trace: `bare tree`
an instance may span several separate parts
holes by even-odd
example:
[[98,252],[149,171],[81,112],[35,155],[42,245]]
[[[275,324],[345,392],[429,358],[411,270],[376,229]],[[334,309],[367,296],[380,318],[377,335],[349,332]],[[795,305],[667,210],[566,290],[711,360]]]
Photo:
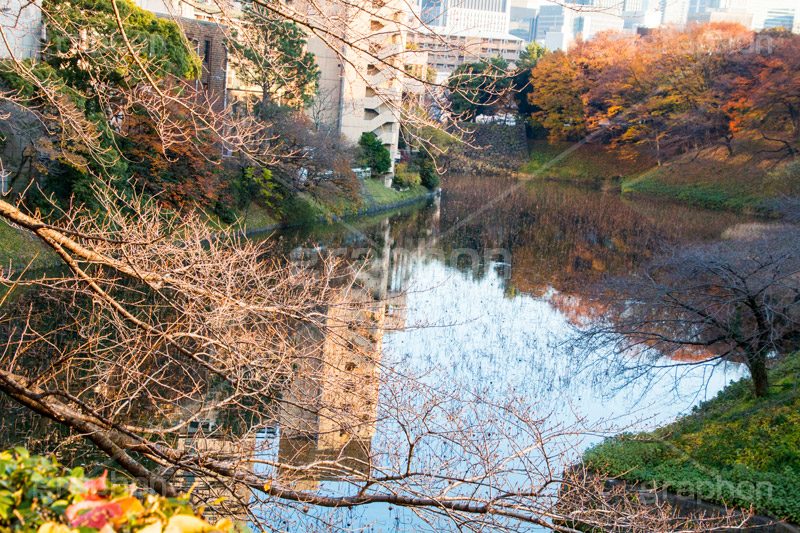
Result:
[[[143,113],[154,123],[164,146],[193,142],[202,133],[262,164],[277,156],[268,126],[244,114],[219,113],[183,81],[164,74],[164,62],[153,60],[145,43],[132,38],[126,11],[131,3],[111,0],[103,34],[80,27],[78,18],[94,16],[83,3],[45,2],[42,10],[47,24],[65,37],[59,49],[85,79],[86,94],[77,96],[63,81],[12,55],[6,65],[36,97],[9,90],[0,99],[29,109],[67,153],[80,153],[73,165],[100,168],[95,193],[100,216],[74,208],[48,219],[0,199],[0,218],[36,237],[58,256],[66,271],[53,275],[2,271],[4,288],[1,313],[0,392],[26,409],[69,429],[150,489],[173,496],[189,488],[188,478],[207,480],[208,492],[195,495],[201,505],[226,495],[219,512],[241,513],[264,530],[285,530],[284,521],[300,522],[312,505],[316,512],[310,530],[347,529],[342,510],[381,502],[409,508],[435,529],[515,531],[532,524],[559,531],[575,531],[574,523],[611,530],[711,531],[741,522],[733,516],[684,518],[664,504],[649,507],[609,494],[597,478],[564,473],[579,456],[570,444],[588,432],[614,432],[624,428],[586,428],[581,420],[562,426],[541,415],[529,399],[511,395],[498,400],[455,384],[434,385],[382,362],[383,331],[399,318],[389,294],[376,299],[356,269],[326,258],[315,269],[274,259],[262,245],[214,234],[196,215],[165,212],[155,200],[119,195],[103,181],[112,178],[119,152],[104,127],[115,130],[128,113]],[[383,73],[380,82],[395,82],[406,75],[400,57],[407,51],[387,46],[368,33],[372,23],[407,26],[404,9],[383,1],[255,2],[271,17],[293,22],[327,43],[344,62],[354,64],[365,58]],[[197,3],[228,32],[240,23],[227,1]],[[409,111],[387,96],[397,115],[420,126],[435,125],[422,111]],[[380,83],[357,65],[357,74],[371,79],[380,97]],[[338,482],[335,490],[318,484],[332,479]],[[78,105],[91,100],[93,114]]]
[[763,397],[768,391],[768,368],[770,361],[797,348],[800,338],[800,240],[795,226],[770,227],[761,223],[739,227],[727,241],[693,246],[675,251],[655,261],[638,276],[609,282],[603,297],[614,302],[606,324],[583,333],[581,339],[613,346],[617,355],[642,354],[644,366],[702,364],[725,360],[742,361],[749,368],[754,395]]
[[[588,430],[580,419],[573,425],[557,424],[538,414],[535,405],[523,397],[492,398],[454,384],[433,384],[382,362],[383,330],[400,326],[394,294],[377,300],[356,272],[324,259],[315,269],[265,259],[262,247],[230,237],[214,238],[199,221],[168,218],[152,203],[128,203],[105,190],[97,190],[108,216],[101,220],[67,215],[64,223],[54,227],[0,200],[0,217],[33,233],[62,259],[70,274],[27,278],[6,274],[2,282],[11,289],[2,298],[16,304],[5,308],[0,324],[7,342],[0,360],[0,392],[31,411],[63,425],[90,442],[142,484],[165,494],[178,494],[200,478],[206,488],[195,495],[199,504],[217,501],[216,512],[242,516],[266,529],[281,529],[284,521],[311,521],[310,529],[346,529],[342,510],[383,502],[411,509],[433,528],[515,531],[529,523],[559,531],[575,531],[574,522],[613,530],[646,523],[649,531],[711,531],[743,520],[732,516],[686,518],[665,505],[649,507],[608,492],[601,480],[567,468],[579,457],[571,445]],[[27,286],[39,290],[33,300],[13,293]],[[594,433],[618,430],[611,426],[588,428]]]

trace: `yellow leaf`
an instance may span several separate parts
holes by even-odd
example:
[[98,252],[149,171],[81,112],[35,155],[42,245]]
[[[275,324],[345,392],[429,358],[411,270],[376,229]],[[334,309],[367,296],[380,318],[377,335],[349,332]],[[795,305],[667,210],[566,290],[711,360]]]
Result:
[[38,530],[38,533],[71,533],[72,531],[68,526],[54,522],[48,522],[41,525]]
[[129,515],[136,515],[143,514],[145,510],[140,501],[134,497],[119,497],[111,501],[114,503],[118,503],[121,509],[122,515],[118,521],[124,522]]
[[174,515],[169,520],[166,528],[165,533],[203,533],[215,531],[215,528],[203,520],[194,516],[186,515]]
[[229,531],[233,528],[233,524],[229,519],[225,518],[223,518],[216,523],[215,528],[220,531],[225,532]]
[[160,521],[150,524],[138,531],[138,533],[162,533],[162,525]]

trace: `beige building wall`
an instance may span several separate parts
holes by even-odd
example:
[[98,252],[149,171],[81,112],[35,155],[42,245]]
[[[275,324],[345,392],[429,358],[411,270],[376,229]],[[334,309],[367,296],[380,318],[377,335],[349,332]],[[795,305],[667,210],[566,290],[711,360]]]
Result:
[[339,43],[325,42],[317,37],[309,39],[308,48],[316,57],[321,73],[319,92],[324,100],[327,119],[349,142],[356,143],[364,132],[374,132],[389,150],[392,158],[391,174],[394,170],[394,160],[399,158],[398,144],[400,128],[399,111],[402,101],[404,57],[406,53],[406,34],[400,23],[406,20],[407,14],[403,0],[391,0],[379,8],[373,7],[341,14],[321,13],[317,15],[330,20],[342,20],[347,22],[339,30],[344,41],[357,44],[361,50]]
[[511,65],[515,64],[518,60],[521,52],[524,48],[524,41],[511,35],[484,36],[476,35],[435,35],[425,32],[409,32],[408,40],[422,51],[427,53],[428,65],[444,78],[454,71],[459,65],[489,59],[499,55]]

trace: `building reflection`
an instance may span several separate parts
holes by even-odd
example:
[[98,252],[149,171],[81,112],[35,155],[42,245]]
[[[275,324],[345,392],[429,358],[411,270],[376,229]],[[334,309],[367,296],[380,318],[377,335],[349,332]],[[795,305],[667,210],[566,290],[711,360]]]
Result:
[[372,440],[376,432],[384,334],[388,330],[396,330],[405,328],[405,296],[403,287],[408,275],[407,269],[398,268],[406,253],[394,253],[391,221],[387,219],[380,224],[377,240],[382,245],[374,250],[370,268],[360,271],[354,286],[342,294],[340,299],[328,305],[324,329],[308,328],[302,332],[307,350],[295,362],[290,386],[281,405],[278,456],[280,482],[297,490],[317,490],[322,481],[355,481],[369,478],[372,468]]
[[[256,431],[237,422],[235,413],[211,411],[189,426],[178,442],[178,449],[223,461],[237,461],[247,469],[263,471],[253,458],[275,460],[274,485],[304,491],[320,490],[322,482],[356,482],[369,478],[373,468],[372,439],[376,435],[384,333],[406,328],[406,289],[416,261],[422,258],[435,239],[435,231],[430,231],[421,239],[406,239],[409,224],[415,226],[411,234],[418,235],[419,226],[430,228],[430,216],[438,217],[438,203],[420,219],[400,218],[400,223],[388,217],[378,225],[370,240],[380,245],[372,247],[368,268],[360,270],[353,284],[319,312],[325,315],[323,324],[304,323],[297,328],[293,344],[296,351],[281,399],[274,411],[261,413],[258,422],[262,430]],[[193,501],[205,507],[205,514],[210,520],[225,517],[238,521],[248,521],[248,504],[257,496],[244,486],[226,485],[218,478],[178,470],[171,475],[179,491],[191,491]],[[170,423],[174,424],[200,412],[202,404],[173,406]]]

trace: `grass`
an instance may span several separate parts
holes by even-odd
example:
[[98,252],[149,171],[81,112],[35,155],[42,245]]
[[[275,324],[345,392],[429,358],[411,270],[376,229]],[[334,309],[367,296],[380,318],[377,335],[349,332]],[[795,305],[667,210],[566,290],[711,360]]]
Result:
[[686,203],[708,208],[752,212],[766,212],[773,198],[783,195],[797,195],[800,191],[800,168],[797,161],[781,161],[774,152],[775,145],[754,137],[741,137],[734,145],[734,152],[731,156],[724,146],[709,147],[698,152],[686,154],[623,183],[623,193],[639,193],[651,196],[670,198]]
[[403,191],[385,187],[382,181],[371,179],[363,179],[364,190],[362,194],[365,204],[370,205],[385,205],[394,203],[425,195],[429,192],[424,186],[420,185],[415,186]]
[[0,221],[0,267],[6,267],[10,264],[19,267],[30,264],[35,267],[47,265],[57,261],[57,257],[36,238],[27,232],[11,227],[4,221]]
[[553,144],[546,141],[530,141],[529,146],[529,160],[521,169],[521,173],[534,174],[539,174],[544,178],[569,181],[619,181],[632,178],[652,167],[652,163],[645,159],[635,160],[622,158],[608,151],[606,147],[598,145],[582,145],[573,150],[569,155],[554,163],[552,162],[565,151],[574,147],[573,143],[557,143]]
[[776,145],[753,136],[740,136],[733,146],[733,156],[722,146],[712,146],[697,152],[685,154],[660,166],[646,158],[634,159],[624,158],[608,150],[605,146],[588,144],[579,146],[564,158],[553,163],[565,150],[573,149],[574,144],[533,141],[529,142],[529,159],[522,169],[523,173],[540,175],[542,178],[576,182],[589,182],[620,183],[623,194],[631,193],[672,200],[699,207],[761,214],[768,211],[773,199],[782,195],[795,196],[800,195],[800,160],[781,161],[775,152]]
[[800,351],[769,372],[772,386],[768,397],[756,398],[751,394],[749,378],[731,384],[715,398],[695,408],[692,413],[672,424],[649,433],[620,435],[592,448],[585,453],[584,462],[593,470],[630,481],[653,483],[660,487],[679,493],[695,495],[709,502],[753,509],[758,513],[800,524],[800,392],[797,387],[800,374]]
[[765,197],[754,196],[743,191],[733,184],[727,186],[709,185],[697,182],[677,185],[665,182],[657,176],[653,177],[649,175],[634,181],[623,184],[622,193],[637,193],[649,196],[667,198],[703,208],[750,212],[760,212],[766,210],[768,201]]

